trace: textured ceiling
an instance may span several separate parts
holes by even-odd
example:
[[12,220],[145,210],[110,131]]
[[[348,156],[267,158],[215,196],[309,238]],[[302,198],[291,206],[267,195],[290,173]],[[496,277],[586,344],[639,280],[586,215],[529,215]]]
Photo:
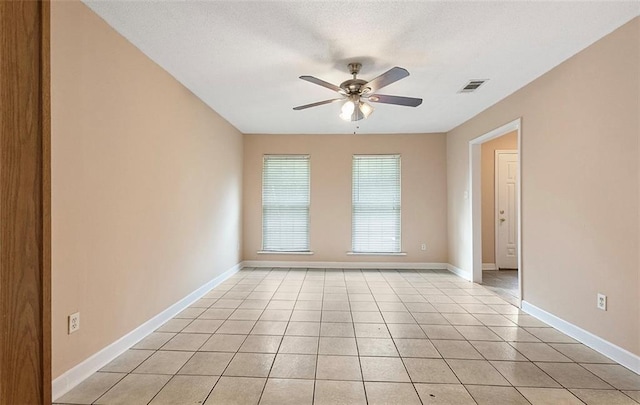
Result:
[[[520,88],[640,13],[640,2],[503,2],[311,1],[185,1],[163,2],[135,1],[84,1],[120,33],[181,82],[243,133],[350,133],[359,125],[359,133],[411,133],[448,131]],[[354,124],[338,119],[340,104],[336,103],[294,112],[291,107],[335,97],[332,91],[297,79],[301,75],[312,75],[336,84],[350,78],[345,65],[352,60],[363,63],[361,77],[368,80],[394,66],[406,67],[410,76],[385,88],[381,93],[424,98],[423,104],[416,108],[377,104],[370,118]],[[469,79],[490,79],[478,92],[463,95],[458,92]]]

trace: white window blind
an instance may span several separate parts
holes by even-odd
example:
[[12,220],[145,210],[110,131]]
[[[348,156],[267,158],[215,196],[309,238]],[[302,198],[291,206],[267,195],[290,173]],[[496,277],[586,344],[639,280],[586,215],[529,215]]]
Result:
[[266,155],[263,160],[262,212],[263,216],[263,251],[309,252],[309,231],[310,175],[309,156],[301,155]]
[[352,205],[352,247],[354,253],[399,253],[401,249],[401,168],[399,155],[353,155]]

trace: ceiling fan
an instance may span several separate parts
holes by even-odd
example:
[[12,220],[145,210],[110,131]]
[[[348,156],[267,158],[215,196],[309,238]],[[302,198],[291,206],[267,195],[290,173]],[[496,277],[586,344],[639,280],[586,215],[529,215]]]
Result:
[[377,91],[405,77],[409,76],[409,72],[405,69],[400,67],[395,67],[382,74],[370,81],[359,79],[357,77],[362,65],[359,63],[349,63],[348,68],[353,78],[345,81],[338,86],[327,82],[312,76],[300,76],[300,79],[319,85],[339,93],[343,97],[312,103],[292,108],[296,111],[318,106],[346,100],[343,105],[341,111],[340,118],[347,121],[357,121],[367,117],[373,112],[374,108],[366,102],[391,104],[403,106],[416,107],[422,103],[422,99],[418,98],[407,97],[377,94]]

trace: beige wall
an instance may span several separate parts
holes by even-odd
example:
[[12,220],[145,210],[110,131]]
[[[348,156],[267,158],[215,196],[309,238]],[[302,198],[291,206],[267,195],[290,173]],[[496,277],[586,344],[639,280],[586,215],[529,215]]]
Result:
[[495,264],[495,150],[517,150],[517,131],[512,132],[487,142],[481,145],[481,177],[482,215],[481,219],[482,223],[482,262]]
[[[242,172],[242,135],[81,3],[77,2],[52,2],[52,219],[53,259],[52,272],[53,374],[54,378],[121,337],[240,261],[237,245],[239,240]],[[77,311],[81,313],[81,329],[72,335],[66,334],[66,316]]]
[[[640,354],[640,316],[639,203],[640,181],[639,165],[640,109],[640,19],[636,18],[507,98],[450,132],[447,137],[449,241],[450,263],[470,272],[469,207],[464,193],[469,190],[468,162],[469,140],[522,116],[522,145],[523,299],[557,316],[636,354]],[[596,310],[596,292],[608,294],[608,312]]]
[[[444,134],[388,135],[244,135],[244,191],[243,210],[244,260],[359,262],[366,261],[379,262],[434,262],[443,263],[447,262],[446,213],[446,140]],[[407,252],[407,256],[347,256],[347,252],[351,250],[351,167],[353,154],[382,154],[399,152],[402,156],[402,249]],[[310,154],[311,160],[310,245],[314,254],[310,256],[290,255],[259,255],[255,253],[261,249],[261,188],[262,158],[264,154]],[[427,251],[420,251],[421,243],[427,243]]]

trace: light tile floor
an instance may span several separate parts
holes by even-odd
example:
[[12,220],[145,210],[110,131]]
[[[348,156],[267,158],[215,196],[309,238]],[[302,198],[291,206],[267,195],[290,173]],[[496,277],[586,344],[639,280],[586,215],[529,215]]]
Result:
[[519,288],[518,283],[518,270],[494,270],[488,271],[486,270],[482,272],[483,280],[483,286],[494,292],[511,304],[518,305]]
[[535,404],[637,404],[640,399],[640,376],[634,373],[519,310],[485,287],[469,283],[445,271],[243,269],[61,398],[57,404],[279,404]]

